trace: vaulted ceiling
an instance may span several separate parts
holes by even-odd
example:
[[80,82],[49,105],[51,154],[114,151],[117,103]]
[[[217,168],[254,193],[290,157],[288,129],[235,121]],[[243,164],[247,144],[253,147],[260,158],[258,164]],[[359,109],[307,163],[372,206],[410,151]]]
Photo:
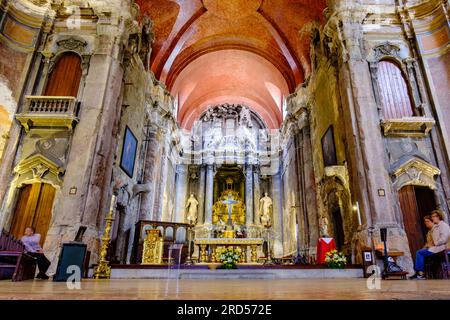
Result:
[[310,72],[309,50],[310,40],[309,25],[313,22],[323,22],[323,12],[327,0],[136,0],[142,15],[148,15],[154,23],[155,43],[153,44],[150,67],[158,79],[166,84],[169,91],[179,99],[179,109],[178,120],[183,127],[190,128],[199,115],[211,104],[226,103],[244,103],[260,114],[270,128],[277,128],[280,124],[283,97],[294,91]]

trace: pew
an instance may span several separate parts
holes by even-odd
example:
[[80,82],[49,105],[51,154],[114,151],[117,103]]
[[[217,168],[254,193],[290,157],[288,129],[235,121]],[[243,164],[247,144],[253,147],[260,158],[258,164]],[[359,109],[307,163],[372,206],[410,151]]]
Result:
[[431,256],[425,258],[425,272],[427,279],[450,279],[450,250],[448,247],[446,250],[442,251]]
[[4,230],[0,234],[0,280],[8,279],[12,279],[12,281],[21,281],[23,280],[34,279],[35,275],[37,262],[35,258],[25,253],[25,249],[24,245],[21,241],[16,239],[10,234]]

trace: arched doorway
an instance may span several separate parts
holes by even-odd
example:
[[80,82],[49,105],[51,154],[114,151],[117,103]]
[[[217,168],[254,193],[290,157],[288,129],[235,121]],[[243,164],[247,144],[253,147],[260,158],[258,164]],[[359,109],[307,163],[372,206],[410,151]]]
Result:
[[55,194],[55,189],[52,185],[44,183],[37,183],[33,184],[28,184],[18,190],[19,192],[10,231],[16,238],[20,239],[23,235],[26,227],[31,226],[35,229],[35,232],[41,234],[41,246],[44,244],[46,235],[48,231],[52,215],[52,211]]
[[336,243],[337,249],[341,252],[345,243],[345,235],[343,225],[343,221],[340,208],[338,207],[332,210],[332,219],[333,231]]
[[411,185],[408,185],[401,188],[399,192],[399,198],[405,231],[407,235],[412,258],[415,259],[416,251],[420,249],[424,246],[426,237],[427,230],[423,222],[423,217],[429,214],[432,210],[436,209],[436,203],[434,193],[430,188]]

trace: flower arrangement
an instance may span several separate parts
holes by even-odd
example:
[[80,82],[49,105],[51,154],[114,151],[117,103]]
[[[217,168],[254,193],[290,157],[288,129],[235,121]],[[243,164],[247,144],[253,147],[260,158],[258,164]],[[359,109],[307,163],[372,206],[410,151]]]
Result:
[[241,261],[242,256],[242,252],[240,248],[238,248],[234,249],[233,247],[229,247],[220,251],[219,255],[219,259],[222,264],[222,268],[225,269],[235,269],[236,267],[237,262]]
[[326,263],[329,268],[344,268],[347,262],[347,260],[345,256],[342,252],[338,252],[337,250],[333,250],[326,253],[325,260]]

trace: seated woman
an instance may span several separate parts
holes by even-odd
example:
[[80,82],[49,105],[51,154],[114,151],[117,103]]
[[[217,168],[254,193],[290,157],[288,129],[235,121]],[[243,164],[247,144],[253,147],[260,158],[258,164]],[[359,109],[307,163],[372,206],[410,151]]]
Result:
[[427,215],[422,219],[424,219],[424,223],[428,231],[426,235],[426,242],[423,248],[423,249],[427,249],[433,246],[434,246],[434,244],[432,234],[433,229],[434,225],[431,215]]
[[40,234],[35,234],[35,231],[33,227],[27,227],[25,230],[25,235],[21,239],[21,240],[25,246],[25,251],[30,255],[36,258],[38,266],[39,272],[36,278],[45,280],[49,278],[46,273],[51,263],[45,256],[42,248],[39,243],[40,243]]
[[[416,254],[416,261],[415,266],[416,274],[409,278],[414,279],[422,280],[426,279],[424,274],[425,268],[425,258],[432,255],[440,252],[446,249],[447,245],[450,235],[450,228],[448,224],[443,221],[444,217],[442,211],[438,210],[434,210],[431,214],[433,225],[429,224],[427,217],[424,218],[426,226],[430,229],[427,235],[427,243],[424,248],[417,251]],[[429,235],[431,231],[431,240]]]

